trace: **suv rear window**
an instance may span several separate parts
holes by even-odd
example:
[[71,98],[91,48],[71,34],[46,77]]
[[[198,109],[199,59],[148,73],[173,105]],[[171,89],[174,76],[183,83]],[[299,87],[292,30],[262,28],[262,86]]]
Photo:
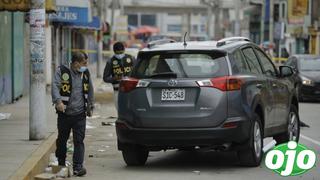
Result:
[[176,74],[177,78],[203,78],[223,76],[228,74],[228,68],[225,57],[221,55],[214,55],[207,53],[160,53],[144,54],[137,58],[139,62],[135,70],[132,75],[133,77],[142,78],[150,78],[155,76],[159,74],[163,74],[170,73]]

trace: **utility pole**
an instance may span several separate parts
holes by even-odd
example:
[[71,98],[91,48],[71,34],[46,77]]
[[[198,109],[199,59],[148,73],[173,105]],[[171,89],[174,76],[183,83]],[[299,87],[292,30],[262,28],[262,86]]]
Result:
[[[101,78],[102,76],[102,64],[103,54],[102,56],[103,48],[103,42],[102,44],[103,33],[100,28],[100,30],[98,32],[98,48],[97,52],[98,54],[97,65],[96,70],[97,68],[97,78]],[[98,11],[98,17],[100,18],[100,22],[104,22],[104,14],[103,16],[101,15],[105,12],[101,12],[103,11],[103,1],[105,0],[99,0],[98,3],[98,7],[97,5]]]
[[264,41],[264,33],[265,25],[264,27],[265,23],[264,25],[265,21],[265,4],[266,0],[262,0],[261,11],[261,19],[260,34],[260,43],[261,45]]
[[114,27],[115,23],[114,25],[114,20],[116,5],[116,1],[114,0],[111,1],[112,5],[110,6],[112,6],[111,13],[111,29],[110,33],[112,41],[115,39],[113,39],[114,37]]
[[220,18],[219,17],[220,13],[219,9],[220,4],[220,0],[201,0],[201,3],[207,6],[207,28],[208,38],[211,39],[212,39],[213,30],[212,21],[213,9],[214,11],[215,18],[214,29],[214,38],[216,39],[221,38],[217,36],[220,36],[220,21],[219,23]]
[[240,0],[236,0],[235,5],[235,19],[236,17],[235,22],[235,36],[240,36],[240,8],[241,4]]
[[207,6],[207,17],[208,15],[207,20],[207,30],[208,38],[211,39],[212,39],[213,29],[213,27],[211,23],[212,23],[212,14],[213,16],[212,8],[211,6]]
[[[269,46],[273,48],[274,40],[273,36],[274,30],[274,0],[269,0],[270,5],[268,6],[270,6],[269,17]],[[269,51],[271,52],[271,56],[273,56],[273,50]]]
[[46,134],[47,127],[46,108],[46,85],[44,72],[45,50],[45,0],[31,0],[30,17],[30,61],[31,65],[30,72],[31,76],[30,81],[30,91],[29,110],[30,114],[29,121],[29,140],[40,140],[45,138]]

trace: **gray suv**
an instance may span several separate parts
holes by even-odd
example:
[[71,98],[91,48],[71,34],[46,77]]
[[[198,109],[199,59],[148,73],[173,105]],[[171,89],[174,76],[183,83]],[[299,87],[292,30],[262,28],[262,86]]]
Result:
[[263,154],[263,137],[273,137],[278,144],[292,140],[298,141],[300,132],[297,95],[289,76],[293,75],[293,70],[287,66],[280,66],[278,70],[267,55],[257,46],[246,38],[236,37],[223,39],[217,42],[187,42],[183,43],[164,40],[150,43],[147,48],[140,51],[138,55],[138,62],[130,77],[123,79],[120,83],[118,102],[118,118],[116,122],[116,128],[118,143],[118,149],[122,151],[123,158],[128,166],[144,165],[150,151],[157,151],[170,149],[189,150],[205,148],[216,150],[228,150],[237,151],[240,163],[246,166],[260,166]]

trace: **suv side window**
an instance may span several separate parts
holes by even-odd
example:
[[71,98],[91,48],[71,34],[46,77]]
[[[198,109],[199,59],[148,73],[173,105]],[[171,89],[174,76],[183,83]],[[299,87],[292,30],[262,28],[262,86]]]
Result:
[[242,51],[246,59],[252,73],[257,74],[262,74],[262,70],[259,62],[255,54],[253,49],[250,47],[243,49]]
[[274,78],[277,74],[277,72],[274,66],[270,61],[268,57],[266,57],[266,55],[260,51],[261,50],[256,49],[257,54],[260,60],[261,64],[264,69],[265,73],[270,76],[274,76]]
[[246,73],[250,72],[250,70],[246,61],[243,56],[242,52],[240,50],[236,50],[232,55],[231,53],[231,59],[230,57],[231,61],[232,71],[234,74],[239,74]]

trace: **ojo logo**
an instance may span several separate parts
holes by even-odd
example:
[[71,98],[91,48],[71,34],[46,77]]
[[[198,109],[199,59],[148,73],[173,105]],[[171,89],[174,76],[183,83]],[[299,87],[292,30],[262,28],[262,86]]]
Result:
[[315,166],[316,160],[316,155],[313,151],[308,149],[308,148],[301,144],[297,144],[296,142],[292,141],[289,142],[278,146],[277,146],[272,150],[267,153],[265,160],[265,165],[270,169],[274,171],[282,176],[293,176],[302,174],[306,172]]

